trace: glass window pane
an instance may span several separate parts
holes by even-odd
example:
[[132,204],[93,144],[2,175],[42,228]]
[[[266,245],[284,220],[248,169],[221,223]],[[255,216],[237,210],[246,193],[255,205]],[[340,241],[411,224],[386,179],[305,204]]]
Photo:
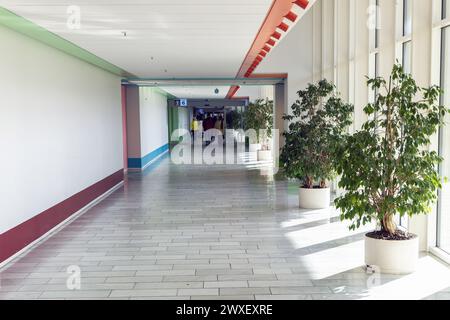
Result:
[[[438,246],[450,253],[450,183],[444,183],[443,188],[440,193],[438,223]],[[441,85],[444,91],[442,98],[442,103],[447,106],[450,106],[450,27],[442,29],[442,40]],[[443,176],[450,178],[450,116],[447,119],[447,125],[441,129],[440,136],[440,152],[445,161],[441,165],[441,172]]]
[[379,38],[380,33],[379,31],[381,26],[380,25],[380,7],[379,0],[376,0],[376,18],[375,37],[375,48],[378,48],[379,46],[380,39]]
[[411,35],[412,31],[412,0],[403,0],[403,36],[406,36]]
[[412,47],[411,41],[410,41],[403,43],[402,54],[402,64],[405,72],[409,74],[410,74],[412,70],[411,69],[412,61],[411,57],[412,51]]
[[450,18],[450,1],[448,0],[442,0],[442,19]]

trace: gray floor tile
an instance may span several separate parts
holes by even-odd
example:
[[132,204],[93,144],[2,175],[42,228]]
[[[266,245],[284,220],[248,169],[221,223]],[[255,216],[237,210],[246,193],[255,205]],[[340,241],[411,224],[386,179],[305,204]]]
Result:
[[[299,209],[295,183],[261,174],[261,170],[242,165],[225,165],[207,166],[173,165],[166,157],[148,171],[128,174],[125,188],[120,189],[68,225],[16,259],[0,270],[0,299],[151,299],[155,300],[192,299],[270,300],[275,299],[303,300],[308,299],[368,299],[374,291],[391,290],[390,283],[395,288],[396,281],[420,281],[408,276],[382,275],[378,284],[373,288],[367,287],[368,276],[362,267],[364,263],[363,246],[357,246],[364,234],[351,234],[339,219],[339,213],[334,209],[313,211]],[[437,290],[428,290],[417,297],[425,299],[450,299],[450,285],[442,284],[442,279],[425,279],[432,289],[435,281]],[[69,275],[66,271],[72,264],[81,268],[81,291],[67,291],[66,283]],[[346,245],[352,245],[351,250],[344,250]]]

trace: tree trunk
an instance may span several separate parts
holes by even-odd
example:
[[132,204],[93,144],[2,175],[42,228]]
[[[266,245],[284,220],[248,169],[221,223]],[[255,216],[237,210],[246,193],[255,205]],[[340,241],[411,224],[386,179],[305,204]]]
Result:
[[391,235],[394,235],[397,230],[397,226],[394,221],[394,216],[390,214],[388,214],[384,216],[382,222],[382,226],[383,230],[387,232]]
[[326,184],[325,180],[321,180],[320,184],[320,188],[325,189],[326,188]]
[[305,179],[305,187],[309,189],[312,189],[313,187],[313,181],[311,177],[307,176]]

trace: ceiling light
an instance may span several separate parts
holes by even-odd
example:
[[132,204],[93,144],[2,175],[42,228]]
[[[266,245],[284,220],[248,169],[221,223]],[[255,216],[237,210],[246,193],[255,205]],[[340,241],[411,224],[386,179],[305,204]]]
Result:
[[292,2],[297,5],[303,9],[307,9],[305,8],[309,5],[309,1],[307,0],[297,0]]

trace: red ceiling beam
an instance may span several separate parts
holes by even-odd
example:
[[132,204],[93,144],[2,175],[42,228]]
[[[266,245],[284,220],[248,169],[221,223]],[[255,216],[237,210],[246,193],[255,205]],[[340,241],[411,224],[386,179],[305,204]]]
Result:
[[269,39],[266,43],[271,46],[273,46],[271,47],[275,46],[276,43],[275,42],[273,39]]
[[309,4],[309,1],[307,0],[297,0],[292,2],[297,5],[303,9],[306,9]]
[[264,73],[260,73],[258,74],[254,74],[250,75],[249,79],[259,79],[270,78],[275,79],[273,78],[282,79],[286,79],[288,78],[288,74],[286,73],[276,73],[272,74]]
[[267,52],[268,54],[271,50],[271,49],[268,45],[266,45],[261,49]]
[[295,22],[297,20],[298,16],[298,15],[291,11],[288,13],[287,13],[284,17],[291,21],[291,22]]
[[289,28],[289,25],[285,24],[287,23],[282,22],[276,27],[279,29],[285,32],[287,32]]
[[[298,15],[292,11],[294,5],[298,6],[303,9],[306,9],[309,4],[309,0],[299,0],[295,1],[291,0],[274,0],[263,23],[258,32],[240,68],[236,76],[237,78],[250,77],[257,67],[276,44],[276,40],[280,40],[282,36],[282,32],[287,32],[290,26],[282,20],[286,19],[294,23],[298,19]],[[238,86],[232,86],[229,93],[232,96],[239,90]]]
[[278,41],[281,37],[281,33],[280,33],[277,31],[275,31],[271,36],[271,37],[277,39]]
[[233,97],[237,92],[240,88],[240,86],[233,86],[231,87],[230,87],[229,91],[226,97],[226,99],[230,99],[233,98]]

